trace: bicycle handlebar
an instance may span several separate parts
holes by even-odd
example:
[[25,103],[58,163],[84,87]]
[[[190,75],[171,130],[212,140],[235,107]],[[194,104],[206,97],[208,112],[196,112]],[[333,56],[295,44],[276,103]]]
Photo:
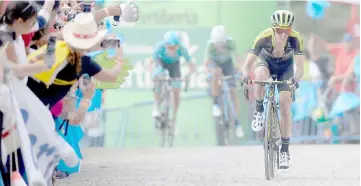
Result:
[[[270,79],[262,81],[256,80],[250,80],[250,84],[259,84],[264,86],[265,85],[279,85],[283,84],[292,85],[292,82],[289,80],[278,81]],[[291,88],[291,96],[293,103],[295,100],[295,88]],[[243,82],[242,85],[243,87]]]
[[184,81],[186,83],[185,86],[184,91],[187,92],[188,90],[189,81],[190,81],[189,75],[187,75],[183,78],[171,78],[167,76],[163,77],[158,77],[154,79],[153,80],[153,81],[162,82],[162,81],[164,82],[168,82],[175,81],[180,82]]
[[268,80],[262,81],[254,80],[250,80],[251,83],[249,84],[259,84],[263,85],[267,84],[270,85],[275,84],[279,85],[282,84],[286,84],[290,85],[292,83],[288,80],[280,81]]
[[232,79],[234,79],[238,80],[241,76],[238,74],[234,74],[236,75],[223,76],[219,79],[223,81],[224,81]]

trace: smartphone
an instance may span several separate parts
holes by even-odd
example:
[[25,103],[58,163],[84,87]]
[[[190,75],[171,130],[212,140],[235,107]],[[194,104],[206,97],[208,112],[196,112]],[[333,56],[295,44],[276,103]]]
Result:
[[113,20],[117,22],[121,21],[120,20],[120,16],[113,16]]
[[89,75],[87,74],[83,74],[83,84],[86,88],[88,86],[91,80]]
[[57,22],[54,24],[54,27],[55,29],[60,30],[64,27],[65,23],[61,23]]
[[102,48],[119,48],[120,46],[120,40],[116,38],[110,38],[112,39],[107,39],[102,42],[101,45]]
[[5,25],[4,25],[0,27],[0,47],[2,47],[5,43],[10,42],[12,42],[16,40],[16,34]]
[[98,23],[98,28],[104,28],[105,23],[102,21]]
[[120,23],[120,16],[113,16],[113,20],[114,20],[112,23],[113,26],[118,26]]
[[67,14],[67,20],[68,22],[75,18],[76,14],[69,14],[71,13]]
[[89,4],[83,3],[81,6],[82,13],[83,12],[91,12],[91,8],[92,8],[91,4]]
[[47,45],[46,52],[44,60],[44,63],[47,64],[48,68],[51,68],[55,60],[55,52],[56,42],[57,38],[54,36],[50,36],[52,37],[49,37],[48,43]]

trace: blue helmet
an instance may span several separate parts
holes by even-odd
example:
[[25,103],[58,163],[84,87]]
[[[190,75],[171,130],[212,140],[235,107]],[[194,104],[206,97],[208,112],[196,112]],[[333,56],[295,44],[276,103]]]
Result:
[[169,31],[165,33],[164,38],[164,42],[169,45],[179,45],[181,43],[181,39],[179,33],[176,31]]

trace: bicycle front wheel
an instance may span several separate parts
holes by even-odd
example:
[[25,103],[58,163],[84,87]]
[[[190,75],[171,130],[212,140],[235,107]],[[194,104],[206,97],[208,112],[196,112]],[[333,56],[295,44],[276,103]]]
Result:
[[275,156],[273,154],[272,144],[270,139],[271,133],[272,112],[272,106],[271,101],[269,101],[267,106],[266,113],[264,131],[264,141],[263,145],[264,149],[264,156],[265,174],[266,180],[270,180],[271,176],[271,170],[274,165],[274,161],[273,160]]

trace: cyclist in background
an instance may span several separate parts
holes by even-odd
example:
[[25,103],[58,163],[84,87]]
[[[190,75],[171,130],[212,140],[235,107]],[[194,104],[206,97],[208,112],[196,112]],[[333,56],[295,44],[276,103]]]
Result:
[[[168,70],[170,78],[181,78],[180,59],[183,56],[189,67],[189,74],[194,71],[194,66],[191,61],[192,59],[187,50],[181,42],[181,38],[179,32],[175,31],[170,31],[165,33],[163,41],[161,41],[157,44],[153,53],[153,60],[156,64],[156,68],[153,71],[153,79],[160,75],[164,74],[165,70]],[[179,107],[181,82],[179,81],[174,81],[170,83],[173,88],[174,106],[173,117],[172,117],[175,122],[178,108]],[[158,84],[159,83],[155,82],[154,94],[155,104],[152,113],[152,117],[160,117],[159,92]]]
[[[210,38],[207,43],[205,54],[205,63],[204,61],[205,68],[210,75],[211,73],[211,93],[213,98],[213,102],[212,111],[213,116],[218,117],[223,114],[220,108],[220,98],[221,88],[218,82],[222,76],[228,76],[235,75],[236,71],[233,62],[232,57],[234,56],[238,64],[241,63],[241,58],[237,50],[236,45],[232,38],[227,35],[224,25],[217,25],[213,27],[210,36]],[[239,121],[240,108],[239,101],[236,94],[236,84],[235,80],[229,80],[228,82],[231,89],[231,95],[233,100],[235,104],[235,110],[238,115],[235,117],[236,135],[241,138],[244,134]]]
[[[298,87],[298,81],[302,78],[304,71],[303,40],[300,34],[294,30],[292,28],[295,19],[293,14],[289,11],[285,10],[277,10],[271,15],[272,27],[265,30],[260,33],[255,40],[252,48],[243,66],[242,71],[244,74],[244,84],[248,85],[250,82],[249,74],[252,66],[259,56],[259,60],[255,68],[255,78],[258,80],[266,80],[272,75],[277,75],[277,80],[289,80],[292,82],[292,86],[284,85],[278,85],[277,88],[279,92],[280,109],[281,119],[280,123],[282,143],[280,158],[280,168],[285,169],[289,168],[289,162],[290,158],[289,151],[289,142],[292,130],[292,124],[291,105],[292,101],[291,96],[291,88]],[[264,86],[259,85],[255,85],[256,109],[252,123],[252,128],[256,133],[262,130],[264,122],[264,108],[263,101],[265,94]],[[296,70],[294,73],[293,64],[295,62]]]

